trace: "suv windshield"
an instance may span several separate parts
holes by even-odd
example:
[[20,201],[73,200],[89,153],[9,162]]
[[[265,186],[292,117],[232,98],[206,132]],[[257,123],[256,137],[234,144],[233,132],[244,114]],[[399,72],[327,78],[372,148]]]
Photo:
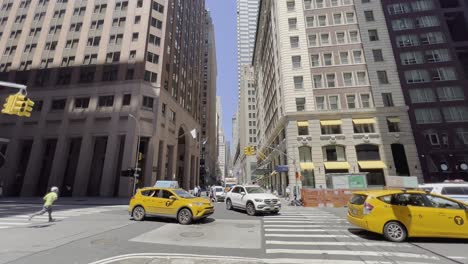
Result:
[[265,193],[265,190],[260,187],[246,187],[247,194],[248,193],[250,194],[255,193]]
[[184,198],[196,198],[189,193],[184,190],[180,189],[176,189],[178,190],[173,190],[173,192],[177,194],[179,197]]
[[458,186],[454,187],[444,187],[441,192],[441,194],[446,195],[468,195],[468,187],[461,186]]
[[223,192],[223,188],[216,188],[215,191],[218,192]]

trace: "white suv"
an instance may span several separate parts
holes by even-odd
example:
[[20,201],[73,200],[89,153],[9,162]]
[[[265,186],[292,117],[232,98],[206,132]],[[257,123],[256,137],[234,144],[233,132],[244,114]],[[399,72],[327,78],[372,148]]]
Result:
[[236,208],[246,210],[247,214],[251,215],[255,215],[259,212],[269,212],[277,214],[281,208],[281,204],[279,198],[272,194],[266,193],[266,191],[259,186],[253,185],[241,186],[243,185],[238,185],[233,188],[228,193],[226,197],[226,208],[229,210]]
[[464,182],[458,183],[443,182],[445,183],[431,183],[420,185],[419,184],[419,188],[423,189],[427,192],[446,196],[460,201],[466,204],[468,204],[468,183]]

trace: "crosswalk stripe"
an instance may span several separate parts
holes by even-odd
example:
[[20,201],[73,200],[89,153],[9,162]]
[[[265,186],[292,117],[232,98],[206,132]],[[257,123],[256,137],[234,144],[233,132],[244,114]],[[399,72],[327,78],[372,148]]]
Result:
[[[18,216],[14,216],[3,218],[4,219],[27,219],[31,216],[27,215],[16,215]],[[65,216],[57,216],[54,214],[53,213],[53,218],[59,219],[63,219],[68,218]],[[35,216],[34,219],[48,219],[48,216]]]
[[266,240],[266,244],[273,245],[288,245],[321,246],[364,246],[369,247],[373,246],[384,247],[402,247],[411,248],[411,245],[403,244],[399,243],[381,242],[337,242],[339,241],[333,242],[326,242],[296,241],[282,241],[270,240]]
[[325,221],[321,221],[305,220],[301,221],[295,220],[264,220],[265,223],[324,223],[324,224],[332,222],[342,222],[347,220],[335,219],[330,219],[332,220]]
[[268,254],[302,254],[321,255],[325,254],[330,255],[344,255],[365,256],[388,257],[416,258],[425,259],[439,260],[438,257],[412,253],[398,252],[393,252],[371,251],[365,251],[343,250],[309,250],[287,249],[267,249],[266,252]]
[[353,237],[350,235],[340,235],[318,234],[278,234],[274,233],[276,234],[265,234],[266,237],[294,237],[299,238],[297,237],[304,238],[336,238],[341,237],[339,238],[344,238]]
[[30,223],[26,223],[10,222],[0,222],[0,225],[3,225],[1,226],[6,225],[8,226],[13,225],[27,225]]
[[265,229],[266,232],[340,232],[347,231],[347,229]]
[[291,228],[291,229],[308,227],[312,228],[325,227],[352,227],[352,226],[348,224],[334,225],[319,225],[315,224],[299,225],[285,225],[277,224],[279,225],[271,224],[265,224],[264,227],[267,228],[273,228],[278,227]]

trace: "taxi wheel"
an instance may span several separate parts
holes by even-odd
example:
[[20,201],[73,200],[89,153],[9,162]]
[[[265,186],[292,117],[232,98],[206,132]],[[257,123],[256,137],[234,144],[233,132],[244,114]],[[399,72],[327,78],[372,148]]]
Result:
[[403,242],[407,237],[407,232],[405,227],[401,224],[398,222],[392,221],[387,223],[384,227],[384,237],[388,240],[394,242]]
[[144,208],[140,206],[136,206],[133,210],[132,215],[134,219],[134,220],[138,221],[142,221],[143,220],[145,216],[145,212]]
[[247,202],[246,209],[247,214],[251,216],[255,216],[256,214],[256,210],[254,204],[251,202],[249,202],[248,204]]
[[183,225],[187,225],[191,223],[193,219],[192,216],[192,214],[190,210],[186,208],[184,208],[180,210],[177,216],[178,222]]
[[276,215],[280,214],[279,213],[279,211],[272,211],[271,214]]
[[230,199],[229,198],[226,202],[226,209],[228,210],[232,210],[232,203]]

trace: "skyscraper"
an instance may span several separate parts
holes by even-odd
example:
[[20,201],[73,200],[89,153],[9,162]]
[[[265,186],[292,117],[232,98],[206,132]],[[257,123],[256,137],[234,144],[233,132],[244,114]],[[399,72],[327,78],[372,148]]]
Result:
[[252,57],[255,40],[256,27],[258,12],[258,6],[259,0],[237,0],[237,53],[238,73],[239,81],[243,65],[250,65],[252,61]]
[[5,195],[43,195],[51,184],[60,187],[64,196],[129,196],[133,186],[131,177],[125,177],[129,168],[140,167],[138,186],[152,185],[158,179],[177,180],[183,188],[188,189],[198,184],[200,146],[201,92],[203,87],[205,10],[204,0],[182,1],[169,0],[107,1],[26,1],[4,0],[0,8],[0,52],[5,55],[0,58],[0,79],[28,85],[28,97],[36,102],[32,117],[28,119],[0,115],[0,137],[11,139],[6,151],[7,161],[0,171]]
[[[374,9],[375,22],[365,24],[364,1],[341,0],[331,1],[317,0],[295,1],[283,1],[261,0],[253,61],[257,91],[259,148],[262,154],[263,166],[273,171],[262,179],[262,184],[283,193],[286,186],[298,188],[305,186],[312,188],[326,188],[326,176],[335,173],[349,173],[366,174],[369,186],[382,186],[386,184],[387,176],[396,175],[422,176],[416,148],[391,46],[382,7]],[[380,28],[379,39],[374,39],[372,28]],[[277,165],[287,165],[288,171],[277,170]]]

